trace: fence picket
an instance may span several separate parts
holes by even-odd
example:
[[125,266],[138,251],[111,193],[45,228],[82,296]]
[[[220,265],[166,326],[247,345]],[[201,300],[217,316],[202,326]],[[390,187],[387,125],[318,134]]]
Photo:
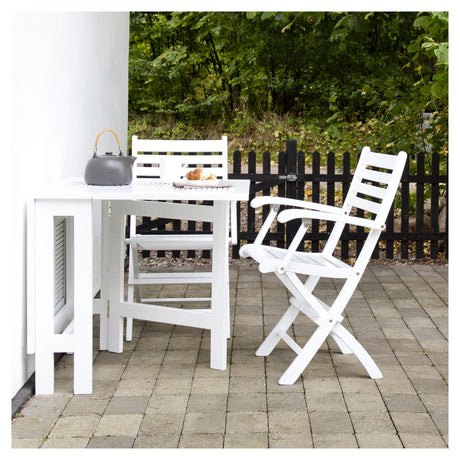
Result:
[[[312,202],[320,202],[320,154],[316,150],[313,154],[312,169]],[[313,235],[319,235],[319,222],[316,220],[312,221],[312,251],[315,252],[319,251],[319,239],[316,239]]]

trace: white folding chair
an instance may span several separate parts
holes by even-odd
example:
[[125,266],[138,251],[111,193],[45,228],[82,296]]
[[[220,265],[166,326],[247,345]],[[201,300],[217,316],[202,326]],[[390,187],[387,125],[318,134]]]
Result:
[[[129,247],[128,301],[145,302],[210,302],[211,298],[204,297],[170,298],[147,298],[142,295],[141,285],[169,284],[211,283],[212,277],[210,272],[178,273],[140,273],[139,268],[139,251],[168,250],[211,250],[213,243],[212,234],[180,234],[170,230],[166,234],[144,235],[136,233],[137,217],[142,216],[156,217],[148,214],[149,210],[148,202],[138,203],[139,215],[130,215],[130,236],[126,241]],[[180,168],[182,176],[198,167],[214,175],[219,179],[228,179],[228,166],[227,137],[223,136],[221,140],[145,140],[133,135],[132,142],[132,155],[137,158],[133,168],[133,177],[154,178],[161,178],[161,168],[166,167],[174,162],[176,167]],[[237,236],[237,224],[236,201],[231,203],[230,216],[230,230],[229,243],[236,244]],[[126,318],[126,340],[132,340],[132,318]],[[178,213],[177,218],[182,217]]]
[[[373,360],[363,347],[342,325],[343,313],[363,274],[381,233],[385,228],[385,222],[396,193],[407,157],[406,152],[400,152],[397,156],[371,152],[370,147],[364,147],[348,193],[341,208],[291,199],[271,197],[257,197],[250,204],[255,208],[269,204],[270,211],[253,244],[244,245],[240,250],[241,257],[251,257],[258,262],[260,272],[275,274],[292,295],[286,312],[256,352],[256,356],[268,356],[281,339],[296,352],[297,356],[278,381],[280,385],[294,384],[328,336],[332,336],[343,353],[354,353],[360,361],[372,379],[382,378],[382,374]],[[361,226],[369,229],[366,240],[352,267],[332,255],[346,225]],[[297,250],[313,219],[336,222],[322,253],[308,253]],[[276,219],[282,223],[301,218],[301,224],[287,250],[263,244],[264,239]],[[301,311],[318,326],[302,349],[286,332]],[[344,284],[332,305],[328,305],[312,293],[321,277],[345,279]],[[357,208],[371,214],[371,219],[353,216]],[[280,206],[295,207],[302,209],[286,209],[279,212]],[[298,275],[308,275],[306,282],[301,282]]]

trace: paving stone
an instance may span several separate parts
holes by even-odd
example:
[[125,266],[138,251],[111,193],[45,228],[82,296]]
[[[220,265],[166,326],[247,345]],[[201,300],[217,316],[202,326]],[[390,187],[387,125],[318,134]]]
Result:
[[77,415],[62,417],[61,416],[51,431],[48,437],[71,437],[75,436],[80,437],[88,437],[92,436],[102,417],[93,413],[88,415]]
[[254,433],[261,432],[266,433],[268,432],[267,419],[267,414],[262,412],[234,412],[232,413],[228,413],[227,416],[226,433]]
[[322,393],[334,393],[341,392],[341,387],[337,379],[335,377],[334,379],[321,377],[313,377],[307,376],[303,381],[303,386],[306,394],[315,393],[315,392]]
[[174,379],[176,378],[158,378],[156,382],[155,386],[153,390],[153,394],[189,394],[192,383],[192,378]]
[[303,433],[305,434],[310,433],[310,426],[308,412],[299,412],[279,411],[277,412],[269,412],[268,417],[269,429],[270,433],[276,433],[280,434],[285,433]]
[[139,436],[155,436],[161,434],[180,434],[183,425],[184,415],[180,413],[152,413],[144,416],[139,428]]
[[125,379],[121,379],[118,385],[114,394],[114,397],[127,396],[150,396],[153,390],[156,380],[155,378],[129,378]]
[[429,412],[445,412],[448,407],[448,394],[447,392],[443,394],[426,394],[424,393],[420,394],[420,398],[425,406]]
[[289,393],[285,394],[280,392],[276,393],[268,392],[266,396],[267,400],[268,410],[271,412],[281,411],[298,412],[305,412],[306,408],[305,395],[302,393]]
[[135,438],[127,436],[96,436],[89,441],[88,448],[132,448],[134,443]]
[[90,438],[82,437],[66,437],[62,438],[49,438],[44,441],[41,447],[44,448],[55,448],[60,449],[77,448],[77,449],[89,447]]
[[[345,399],[347,409],[354,412],[361,411],[371,412],[382,411],[386,411],[386,407],[381,395],[379,392],[368,393],[362,392],[346,392],[343,396]],[[312,405],[309,404],[309,410]]]
[[313,444],[312,439],[310,433],[287,433],[269,432],[269,447],[272,448],[312,448]]
[[403,365],[405,371],[411,380],[413,381],[416,379],[429,379],[438,380],[441,378],[438,369],[432,364],[430,365]]
[[231,377],[229,380],[229,393],[231,394],[235,393],[239,394],[254,393],[256,392],[265,393],[266,389],[266,382],[264,377],[248,377],[239,376],[235,377]]
[[102,416],[107,405],[110,399],[102,399],[96,398],[92,395],[74,395],[67,405],[62,413],[63,416],[79,415],[86,414],[96,414]]
[[394,426],[390,417],[387,412],[377,411],[373,412],[361,411],[351,411],[350,416],[354,429],[356,433],[366,433],[373,432],[390,433],[396,434]]
[[447,448],[447,447],[442,437],[436,434],[424,433],[400,433],[399,435],[405,448]]
[[154,395],[149,399],[145,413],[148,414],[171,413],[175,413],[184,414],[189,400],[189,394],[181,395],[162,395]]
[[229,384],[227,379],[209,377],[211,378],[195,378],[192,385],[191,390],[191,394],[202,394],[200,395],[209,394],[228,394],[228,386]]
[[393,412],[391,416],[398,432],[399,433],[417,433],[436,434],[439,432],[428,414],[424,413],[398,412]]
[[447,394],[447,385],[445,381],[440,377],[436,379],[432,379],[428,378],[427,379],[419,378],[415,378],[411,380],[418,393],[422,394],[427,393],[433,394],[434,393],[443,394]]
[[334,433],[332,436],[328,433],[314,433],[313,438],[314,448],[354,448],[358,447],[356,439],[354,435],[349,433]]
[[384,433],[377,431],[379,432],[365,432],[357,433],[356,437],[360,448],[373,448],[371,449],[389,448],[394,449],[403,447],[401,440],[397,434],[388,433]]
[[45,414],[49,416],[54,414],[59,415],[73,397],[70,395],[55,395],[35,395],[27,402],[20,412],[22,417],[33,416],[42,416]]
[[341,411],[318,411],[310,413],[310,422],[313,434],[324,433],[353,433],[353,428],[348,413]]
[[41,438],[37,439],[31,438],[25,438],[21,439],[12,439],[11,447],[14,449],[15,448],[23,449],[26,448],[39,448],[41,447],[43,443],[43,439]]
[[136,448],[162,448],[173,449],[178,447],[179,441],[179,434],[167,433],[155,433],[155,435],[148,436],[144,435],[140,435],[135,439],[133,447]]
[[248,432],[246,433],[236,432],[238,433],[229,433],[225,435],[224,444],[224,448],[268,448],[268,437],[267,433]]
[[248,411],[251,412],[266,412],[267,408],[267,396],[262,393],[250,393],[248,394],[230,394],[228,397],[228,403],[227,410],[230,412],[244,412]]
[[444,434],[442,435],[448,434],[449,428],[449,423],[447,410],[446,412],[438,412],[434,411],[436,412],[431,412],[430,415],[433,421],[440,433]]
[[149,400],[148,396],[114,396],[109,403],[105,411],[105,414],[144,414]]
[[381,393],[395,393],[404,394],[402,393],[411,394],[415,394],[416,391],[411,381],[407,378],[402,379],[397,377],[392,378],[390,377],[384,377],[384,378],[376,380],[376,383]]
[[195,433],[191,434],[184,434],[180,439],[179,444],[179,448],[214,448],[212,449],[222,448],[224,443],[224,438],[223,434],[205,433]]
[[383,397],[385,401],[387,407],[390,412],[419,412],[423,413],[426,412],[425,408],[420,399],[418,395],[414,394],[396,394],[384,394]]
[[137,436],[139,429],[139,427],[144,417],[144,414],[107,414],[102,417],[95,432],[95,436]]
[[225,412],[187,412],[185,415],[184,424],[182,432],[185,433],[224,433],[225,429]]

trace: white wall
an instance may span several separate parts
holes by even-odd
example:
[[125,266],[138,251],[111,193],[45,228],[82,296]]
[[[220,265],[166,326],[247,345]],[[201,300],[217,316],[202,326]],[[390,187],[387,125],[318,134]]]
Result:
[[[11,212],[12,216],[14,259],[11,273],[15,294],[10,299],[8,307],[11,312],[12,396],[16,394],[33,372],[33,356],[26,356],[26,287],[25,200],[41,187],[69,176],[83,176],[85,166],[92,153],[96,136],[101,129],[110,128],[116,131],[126,152],[127,138],[129,13],[69,13],[18,13],[12,15],[12,151],[13,164]],[[100,151],[114,150],[115,142],[108,133],[101,137]]]

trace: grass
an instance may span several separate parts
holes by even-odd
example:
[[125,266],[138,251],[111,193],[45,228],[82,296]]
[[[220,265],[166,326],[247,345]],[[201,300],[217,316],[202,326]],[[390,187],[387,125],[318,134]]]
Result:
[[196,121],[190,122],[178,121],[170,117],[130,116],[128,133],[129,143],[133,134],[143,138],[170,139],[217,139],[224,135],[228,136],[229,156],[231,157],[234,151],[239,150],[242,154],[243,160],[251,150],[256,152],[260,162],[264,151],[272,152],[272,160],[276,162],[278,152],[285,150],[287,139],[297,139],[298,149],[308,154],[318,150],[324,159],[327,152],[333,151],[339,155],[345,151],[356,153],[374,137],[372,120],[365,124],[361,122],[328,124],[324,121],[318,120],[305,120],[287,115],[278,115],[274,113],[266,113],[261,119],[240,111],[236,111],[232,120],[221,119],[210,121]]

